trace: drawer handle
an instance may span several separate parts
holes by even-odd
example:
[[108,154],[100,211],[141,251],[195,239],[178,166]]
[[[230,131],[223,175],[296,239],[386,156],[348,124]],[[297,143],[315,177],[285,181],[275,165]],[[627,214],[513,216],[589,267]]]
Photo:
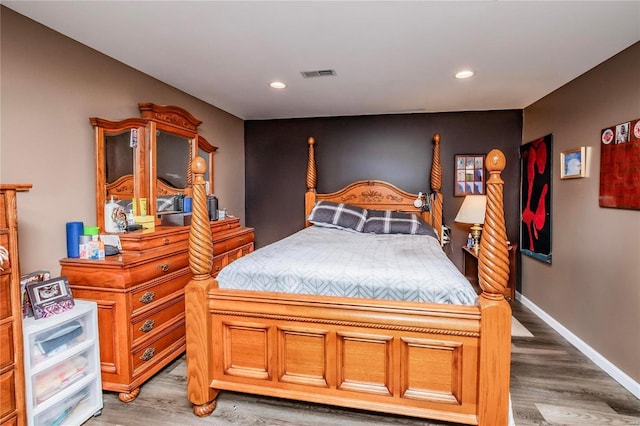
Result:
[[231,229],[231,224],[227,224],[228,229]]
[[150,292],[145,292],[143,296],[139,299],[139,301],[146,304],[147,303],[149,303],[153,301],[155,297],[155,294],[156,293],[148,291]]
[[170,241],[168,237],[167,239],[166,236],[163,240],[164,245],[165,244],[169,244]]
[[215,270],[217,272],[219,272],[221,268],[220,267],[219,265],[216,265]]
[[168,272],[170,265],[170,263],[166,263],[159,265],[157,268],[161,270],[161,271],[165,273]]
[[144,322],[144,324],[138,329],[141,331],[146,333],[152,330],[155,324],[155,321],[153,320],[148,320]]
[[150,360],[154,356],[155,352],[155,348],[147,348],[144,352],[140,358],[141,360],[146,361]]
[[244,238],[239,238],[238,242],[239,240],[239,243],[243,243],[244,242]]

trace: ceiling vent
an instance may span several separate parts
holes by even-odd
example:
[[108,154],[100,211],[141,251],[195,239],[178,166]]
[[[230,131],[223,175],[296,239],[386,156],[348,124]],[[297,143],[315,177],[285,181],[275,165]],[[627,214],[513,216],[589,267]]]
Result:
[[336,71],[332,69],[324,69],[326,70],[305,71],[301,72],[302,76],[305,78],[326,77],[330,76],[334,76],[336,75]]

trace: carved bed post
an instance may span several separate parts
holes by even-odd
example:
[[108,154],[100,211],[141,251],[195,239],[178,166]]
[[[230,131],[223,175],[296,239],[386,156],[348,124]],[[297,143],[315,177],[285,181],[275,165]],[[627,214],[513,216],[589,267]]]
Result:
[[307,191],[305,195],[305,228],[311,225],[306,219],[309,215],[315,204],[315,200],[317,180],[316,168],[314,152],[314,147],[315,141],[313,137],[308,137],[308,143],[309,147],[308,154],[308,161],[306,179]]
[[218,391],[211,389],[209,385],[210,376],[208,359],[208,355],[212,353],[211,318],[208,309],[208,291],[215,283],[210,273],[212,268],[213,258],[213,243],[206,202],[204,175],[206,168],[206,162],[202,157],[196,157],[192,163],[194,175],[192,210],[192,218],[189,234],[189,263],[193,276],[185,288],[185,294],[187,377],[187,391],[189,401],[194,404],[193,413],[201,417],[210,414],[216,406],[216,398]]
[[479,404],[479,423],[489,425],[506,425],[508,420],[508,411],[510,367],[510,354],[511,338],[510,333],[511,309],[503,294],[509,278],[509,263],[503,202],[503,189],[504,183],[501,177],[501,172],[506,164],[505,155],[500,151],[495,149],[488,153],[486,160],[486,167],[489,171],[489,178],[487,182],[487,202],[484,228],[480,246],[478,266],[479,270],[479,282],[482,292],[478,300],[482,314],[480,349]]
[[431,212],[432,226],[439,232],[438,236],[442,245],[443,245],[442,230],[442,207],[443,203],[441,191],[442,181],[442,172],[440,156],[440,133],[435,133],[433,137],[433,142],[434,142],[432,163],[430,180],[432,193],[429,196],[431,200]]

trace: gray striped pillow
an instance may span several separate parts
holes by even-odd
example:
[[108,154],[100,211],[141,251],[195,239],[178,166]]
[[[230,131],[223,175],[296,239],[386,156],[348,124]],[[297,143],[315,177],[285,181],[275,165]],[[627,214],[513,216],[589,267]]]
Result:
[[342,229],[353,230],[359,232],[363,230],[367,216],[367,210],[363,208],[343,203],[337,203],[326,201],[319,201],[318,200],[307,220],[315,225]]
[[437,238],[435,230],[415,214],[388,210],[368,210],[367,218],[362,232],[368,233],[385,234],[410,234],[429,235]]

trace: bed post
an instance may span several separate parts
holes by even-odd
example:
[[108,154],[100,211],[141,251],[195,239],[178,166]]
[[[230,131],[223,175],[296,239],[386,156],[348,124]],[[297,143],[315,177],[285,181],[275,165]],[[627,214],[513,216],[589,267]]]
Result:
[[189,263],[193,276],[185,288],[186,354],[187,364],[187,392],[189,401],[193,404],[193,413],[201,417],[211,414],[216,405],[215,398],[219,392],[209,387],[209,361],[208,356],[211,352],[211,321],[208,310],[208,289],[216,284],[210,273],[213,261],[213,243],[206,202],[204,175],[206,168],[206,163],[202,157],[196,157],[193,162],[194,181],[193,186],[192,219],[189,232]]
[[440,156],[440,133],[435,133],[433,137],[434,144],[430,181],[432,193],[430,194],[431,216],[431,221],[432,225],[438,232],[438,237],[442,246],[443,244],[442,215],[443,198],[441,193],[442,177],[442,172]]
[[489,171],[489,178],[487,182],[487,202],[484,228],[479,251],[479,282],[482,292],[478,299],[478,303],[482,312],[481,319],[479,395],[479,425],[506,425],[508,421],[511,336],[511,309],[503,294],[509,275],[509,263],[503,202],[503,190],[504,182],[500,175],[506,164],[505,155],[500,151],[495,149],[488,153],[486,160],[486,167]]
[[305,194],[305,227],[312,225],[306,220],[315,204],[317,178],[314,151],[314,147],[315,141],[313,137],[308,137],[308,161],[306,177],[307,192]]

